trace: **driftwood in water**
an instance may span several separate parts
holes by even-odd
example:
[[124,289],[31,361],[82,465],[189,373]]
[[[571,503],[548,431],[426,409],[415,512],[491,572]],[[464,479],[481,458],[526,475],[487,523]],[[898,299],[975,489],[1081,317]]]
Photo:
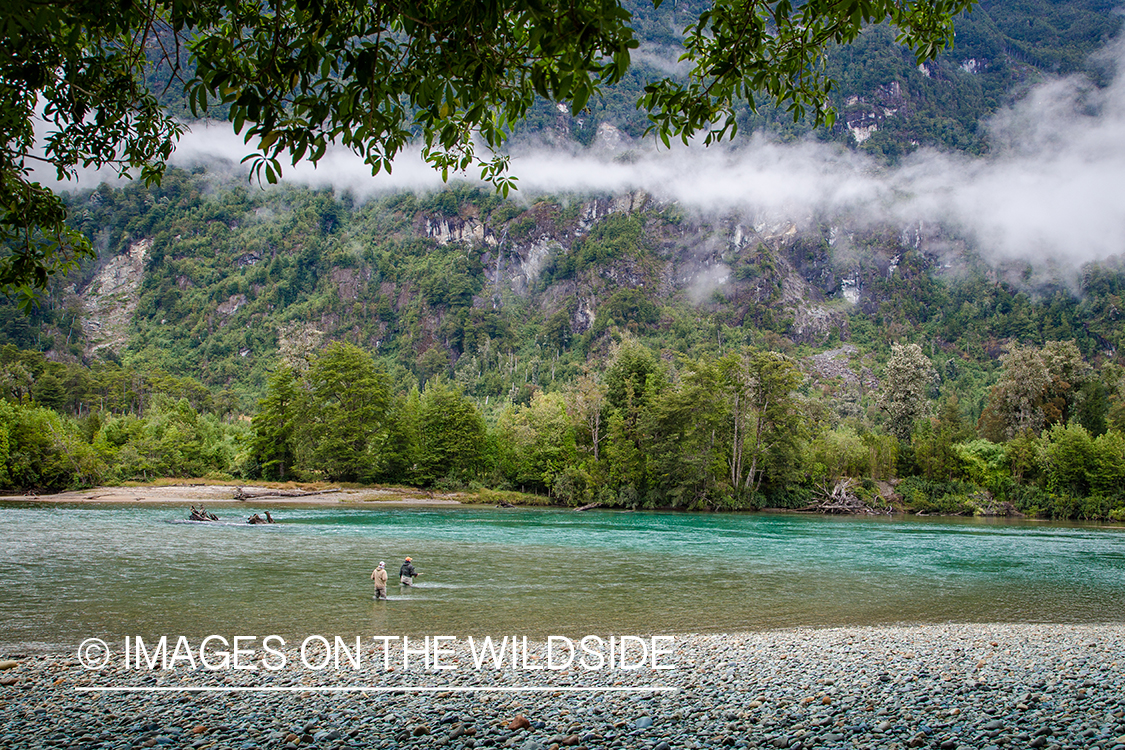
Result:
[[278,490],[248,491],[243,487],[237,487],[235,493],[234,499],[240,501],[265,497],[304,497],[335,493],[341,492],[340,488],[333,488],[316,491],[292,490]]
[[601,502],[593,502],[582,506],[575,509],[576,512],[579,512],[601,507]]
[[189,520],[211,522],[218,521],[218,517],[214,514],[208,511],[201,505],[198,509],[193,504],[190,509]]
[[854,491],[855,480],[849,477],[844,477],[837,480],[830,490],[826,483],[819,486],[820,501],[809,506],[805,510],[824,513],[839,514],[890,515],[890,510],[873,508],[862,500]]

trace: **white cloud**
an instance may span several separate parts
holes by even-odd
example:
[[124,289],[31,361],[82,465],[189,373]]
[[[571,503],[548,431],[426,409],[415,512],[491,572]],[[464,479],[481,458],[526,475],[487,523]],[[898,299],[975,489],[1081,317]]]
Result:
[[[1102,91],[1077,77],[1039,85],[1014,107],[997,115],[989,124],[993,153],[984,159],[922,150],[894,169],[883,168],[869,158],[822,143],[775,144],[757,136],[724,147],[677,146],[668,151],[649,142],[635,143],[626,156],[561,149],[513,146],[512,168],[522,195],[620,192],[638,189],[701,212],[743,212],[758,217],[801,223],[815,214],[840,214],[895,223],[939,222],[973,236],[982,252],[1000,258],[1050,259],[1075,264],[1125,252],[1125,76],[1119,76]],[[441,178],[422,161],[417,147],[396,158],[393,173],[373,176],[357,156],[342,150],[331,151],[316,167],[304,163],[285,170],[286,181],[350,191],[360,197],[395,190],[427,191],[441,188]],[[227,124],[195,125],[182,140],[171,162],[183,166],[221,162],[244,173],[239,161],[250,150]],[[1125,56],[1125,45],[1119,44],[1110,52],[1119,63]],[[85,173],[81,185],[88,186],[100,176]]]

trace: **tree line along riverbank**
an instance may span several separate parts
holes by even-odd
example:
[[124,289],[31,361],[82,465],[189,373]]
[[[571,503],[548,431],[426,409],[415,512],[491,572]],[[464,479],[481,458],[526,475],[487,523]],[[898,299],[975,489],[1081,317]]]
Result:
[[[800,361],[782,352],[746,347],[725,354],[667,359],[634,339],[624,338],[601,371],[588,371],[558,391],[534,390],[525,401],[485,410],[453,381],[438,377],[403,390],[372,356],[351,344],[335,343],[308,353],[301,366],[279,366],[253,416],[224,413],[191,379],[163,376],[122,380],[126,370],[63,368],[68,386],[36,355],[5,348],[0,363],[12,382],[22,370],[30,386],[9,383],[8,399],[0,400],[0,487],[14,491],[52,491],[163,477],[202,477],[204,481],[274,480],[403,484],[431,492],[467,491],[483,502],[607,507],[736,510],[773,508],[1031,516],[1060,519],[1124,519],[1125,508],[1125,411],[1116,395],[1125,385],[1119,367],[1089,365],[1071,342],[1050,342],[1040,349],[1012,346],[974,426],[953,394],[934,400],[935,367],[917,345],[895,346],[862,417],[842,419],[827,412],[840,405],[813,389]],[[86,388],[87,399],[76,413],[67,413],[68,388]],[[134,407],[112,401],[117,390],[136,398]],[[99,391],[108,401],[104,409],[88,407]]]

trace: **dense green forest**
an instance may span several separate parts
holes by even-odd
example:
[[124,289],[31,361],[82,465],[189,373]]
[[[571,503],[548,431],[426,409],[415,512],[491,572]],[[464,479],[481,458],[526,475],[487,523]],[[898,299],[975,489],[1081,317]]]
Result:
[[[573,505],[731,509],[813,506],[841,493],[870,505],[922,511],[1122,520],[1125,513],[1125,330],[1120,323],[1125,274],[1119,260],[1054,271],[1016,261],[993,265],[949,230],[911,231],[826,217],[772,231],[734,213],[703,217],[640,193],[507,200],[468,183],[426,194],[400,193],[367,198],[291,185],[265,190],[200,169],[170,171],[158,187],[105,185],[69,197],[69,222],[88,236],[100,255],[53,284],[44,303],[29,313],[0,302],[0,488],[21,493],[163,477],[403,483],[422,487],[523,491]],[[958,46],[922,69],[878,27],[832,58],[841,118],[820,133],[775,111],[741,112],[744,130],[766,130],[775,138],[817,137],[894,160],[921,145],[980,154],[989,150],[982,120],[1048,75],[1081,71],[1099,79],[1090,54],[1118,31],[1120,20],[1103,1],[983,3],[958,26]],[[646,122],[633,106],[644,82],[640,71],[574,118],[542,103],[525,126],[590,144],[603,122],[639,136]],[[663,5],[639,25],[652,59],[675,58],[679,4]]]
[[[162,476],[395,483],[450,489],[518,490],[574,505],[731,509],[811,506],[841,487],[876,508],[894,505],[920,512],[1020,513],[1063,518],[1110,518],[1125,513],[1125,380],[1120,362],[1122,269],[1112,264],[1087,266],[1076,281],[1032,282],[1026,266],[991,267],[965,249],[955,270],[897,232],[855,229],[846,264],[829,251],[829,225],[780,236],[731,233],[732,217],[701,219],[641,195],[515,203],[466,184],[423,196],[402,193],[358,203],[348,196],[290,186],[264,192],[222,182],[210,174],[173,171],[159,189],[101,187],[72,199],[73,220],[107,247],[148,249],[132,291],[92,294],[122,268],[104,260],[76,272],[29,318],[7,306],[2,320],[0,482],[10,490],[45,490]],[[711,261],[729,269],[730,281],[701,296],[694,284],[668,281],[699,261],[697,247],[727,243]],[[115,310],[134,306],[118,340],[89,325],[91,299],[108,326]],[[848,280],[864,290],[853,304],[842,295]],[[795,277],[805,280],[798,299],[791,295]]]

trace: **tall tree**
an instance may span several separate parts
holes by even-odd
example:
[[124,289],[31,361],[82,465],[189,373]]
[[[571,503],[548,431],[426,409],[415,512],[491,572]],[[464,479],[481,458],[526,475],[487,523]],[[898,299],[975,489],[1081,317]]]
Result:
[[649,349],[634,339],[625,339],[616,349],[604,375],[607,401],[611,409],[607,426],[607,438],[606,455],[610,465],[611,482],[624,496],[623,504],[634,504],[643,499],[647,492],[647,485],[644,426],[642,419],[652,400],[667,383],[663,368]]
[[301,417],[297,409],[297,383],[292,369],[283,364],[268,381],[266,396],[258,401],[258,411],[252,420],[254,435],[251,448],[265,478],[287,480],[294,464],[294,425]]
[[684,361],[680,381],[654,399],[646,414],[646,454],[652,494],[659,504],[690,508],[730,505],[735,498],[726,474],[726,444],[729,408],[719,366],[712,358]]
[[652,351],[635,339],[627,338],[617,346],[606,368],[604,379],[606,395],[609,405],[625,414],[635,414],[652,390],[660,387],[657,380],[660,367]]
[[381,469],[383,443],[388,433],[387,416],[391,406],[389,379],[375,364],[369,355],[352,344],[335,342],[314,359],[302,384],[295,433],[297,462],[302,474],[310,477],[319,475],[343,481],[370,481]]
[[574,428],[567,414],[565,398],[560,394],[536,392],[528,405],[515,405],[504,412],[497,427],[501,468],[513,484],[550,491],[556,477],[564,468],[575,464],[577,456]]
[[1048,341],[1040,351],[1040,355],[1043,360],[1049,374],[1050,380],[1043,395],[1043,408],[1045,424],[1048,426],[1069,421],[1075,410],[1075,403],[1081,392],[1082,387],[1088,382],[1092,374],[1092,367],[1087,363],[1073,340],[1066,341]]
[[1002,368],[999,380],[990,392],[988,405],[982,414],[979,425],[983,435],[994,441],[1010,439],[1023,432],[1038,434],[1043,428],[1068,421],[1077,395],[1090,376],[1091,370],[1073,341],[1050,341],[1041,349],[1013,345],[1001,359]]
[[1044,394],[1051,381],[1051,375],[1038,350],[1013,344],[1007,353],[1001,357],[1002,370],[999,379],[990,391],[988,404],[980,419],[980,428],[983,435],[994,442],[1009,439],[1023,432],[1038,434],[1044,424],[1042,404]]
[[917,344],[900,345],[895,343],[892,347],[892,354],[886,369],[878,404],[886,412],[888,431],[904,442],[909,440],[915,424],[929,413],[929,393],[937,377],[934,367]]
[[592,454],[593,462],[598,462],[600,458],[600,447],[605,437],[607,387],[603,383],[599,382],[588,371],[580,375],[567,396],[567,410],[583,432],[585,446]]
[[484,471],[489,453],[487,430],[480,412],[460,391],[442,378],[429,380],[421,396],[418,426],[418,455],[417,480],[428,486],[442,479],[465,483],[479,478]]
[[804,378],[793,359],[777,352],[747,349],[742,352],[725,356],[719,364],[730,408],[729,455],[728,463],[732,487],[739,497],[760,489],[767,472],[773,472],[779,480],[784,478],[784,467],[794,463],[806,430],[805,422],[797,405],[794,391]]

